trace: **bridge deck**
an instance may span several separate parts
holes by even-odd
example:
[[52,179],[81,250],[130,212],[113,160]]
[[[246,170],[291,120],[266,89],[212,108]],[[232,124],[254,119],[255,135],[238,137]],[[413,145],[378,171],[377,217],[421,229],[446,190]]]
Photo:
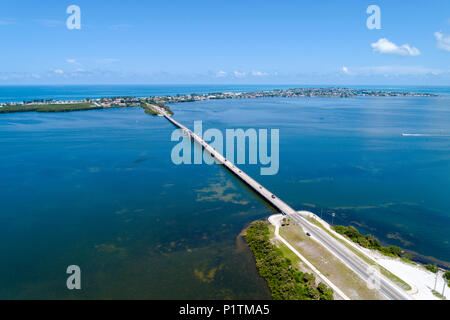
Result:
[[243,181],[252,188],[259,194],[263,197],[275,207],[280,210],[281,213],[285,215],[294,214],[297,212],[284,202],[277,197],[271,192],[252,178],[234,164],[228,160],[221,154],[214,149],[210,145],[197,135],[186,127],[175,120],[171,117],[165,113],[162,114],[172,123],[176,126],[184,131],[198,143],[204,147],[210,154],[212,154],[217,161],[225,166]]

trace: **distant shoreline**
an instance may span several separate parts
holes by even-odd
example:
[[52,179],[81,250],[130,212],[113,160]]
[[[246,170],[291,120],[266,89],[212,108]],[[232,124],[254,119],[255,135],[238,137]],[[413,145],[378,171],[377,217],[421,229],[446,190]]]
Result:
[[437,97],[440,95],[429,93],[421,93],[381,90],[337,88],[294,88],[292,89],[280,89],[245,92],[220,92],[200,94],[195,93],[160,96],[141,97],[125,96],[106,97],[94,99],[86,98],[79,100],[70,100],[38,99],[19,102],[14,102],[0,103],[0,113],[29,112],[67,112],[84,110],[101,109],[123,107],[144,107],[148,104],[152,104],[167,107],[167,104],[172,103],[192,102],[210,100],[233,99],[250,99],[276,97],[289,98],[310,98],[314,97],[337,98],[352,98],[360,96],[381,97]]

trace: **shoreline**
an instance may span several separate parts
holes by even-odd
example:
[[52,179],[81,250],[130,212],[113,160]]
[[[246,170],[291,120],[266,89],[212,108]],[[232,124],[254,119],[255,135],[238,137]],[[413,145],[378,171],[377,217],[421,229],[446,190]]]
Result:
[[439,95],[431,93],[420,93],[383,90],[359,89],[351,89],[338,87],[326,88],[316,88],[303,88],[281,89],[243,92],[217,92],[201,94],[193,93],[192,94],[139,97],[131,96],[112,96],[93,99],[87,98],[75,100],[37,99],[18,102],[8,102],[0,103],[0,113],[22,112],[37,111],[49,109],[53,112],[74,111],[78,111],[77,106],[83,105],[82,110],[89,110],[86,106],[88,104],[93,108],[135,107],[150,104],[158,105],[161,107],[167,107],[167,104],[175,103],[192,102],[211,100],[234,99],[251,99],[276,97],[287,98],[312,98],[316,97],[329,98],[381,97],[438,97]]

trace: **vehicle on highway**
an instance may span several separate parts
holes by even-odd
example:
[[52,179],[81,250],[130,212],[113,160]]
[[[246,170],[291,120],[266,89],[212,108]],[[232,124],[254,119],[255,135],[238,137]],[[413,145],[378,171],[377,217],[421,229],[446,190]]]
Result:
[[308,232],[305,234],[309,237],[311,237],[311,234]]

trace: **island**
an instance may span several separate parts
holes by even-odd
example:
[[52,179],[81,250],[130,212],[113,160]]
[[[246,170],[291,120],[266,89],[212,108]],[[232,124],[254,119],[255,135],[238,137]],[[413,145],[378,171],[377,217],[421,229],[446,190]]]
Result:
[[165,109],[171,116],[173,113],[167,105],[176,103],[201,101],[219,99],[249,99],[279,97],[286,98],[310,98],[315,97],[338,98],[353,98],[359,96],[382,97],[435,97],[438,95],[427,93],[422,93],[402,92],[379,90],[356,89],[342,88],[295,88],[283,90],[281,89],[262,91],[246,92],[226,92],[199,94],[194,93],[182,95],[182,94],[162,96],[138,97],[126,96],[110,97],[106,97],[94,99],[87,98],[80,100],[68,100],[38,99],[30,101],[0,103],[0,113],[27,112],[61,112],[80,111],[98,109],[133,107],[142,107],[149,115],[158,115],[152,107],[152,105]]

